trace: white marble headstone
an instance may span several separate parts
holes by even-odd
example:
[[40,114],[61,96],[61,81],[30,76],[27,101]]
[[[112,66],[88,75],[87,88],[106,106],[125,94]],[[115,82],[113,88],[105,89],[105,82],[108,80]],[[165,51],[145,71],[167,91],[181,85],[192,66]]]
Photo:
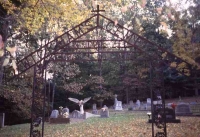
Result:
[[96,104],[93,104],[93,110],[96,110],[97,109]]
[[51,113],[50,118],[58,118],[59,112],[58,110],[53,110]]
[[151,104],[151,98],[147,98],[147,104]]
[[140,107],[140,100],[137,100],[136,103],[137,106]]
[[66,107],[62,109],[62,110],[63,115],[66,111],[69,115],[69,109]]
[[151,98],[147,98],[146,110],[151,110]]
[[92,110],[92,114],[98,114],[98,112],[96,104],[93,104]]
[[115,95],[115,99],[114,108],[116,110],[123,110],[122,105],[122,101],[118,101],[117,99],[117,95]]

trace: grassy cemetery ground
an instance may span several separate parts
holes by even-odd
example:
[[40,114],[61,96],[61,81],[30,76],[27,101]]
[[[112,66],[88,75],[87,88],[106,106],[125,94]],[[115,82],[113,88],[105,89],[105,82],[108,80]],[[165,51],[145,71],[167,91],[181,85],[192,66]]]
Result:
[[[45,123],[45,137],[151,137],[151,124],[147,123],[149,117],[146,115],[146,111],[129,111],[117,112],[111,111],[110,118],[90,118],[84,121],[74,122],[70,124],[51,124]],[[176,117],[181,120],[181,123],[168,123],[167,126],[168,137],[200,137],[200,117]],[[23,124],[19,125],[7,126],[0,130],[0,137],[27,137],[29,134],[29,128],[30,124]]]

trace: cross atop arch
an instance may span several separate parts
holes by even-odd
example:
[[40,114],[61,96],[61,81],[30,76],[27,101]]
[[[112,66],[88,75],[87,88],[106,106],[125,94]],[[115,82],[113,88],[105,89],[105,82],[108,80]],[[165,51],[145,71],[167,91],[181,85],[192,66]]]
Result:
[[97,9],[95,10],[90,11],[95,13],[95,11],[98,15],[100,12],[105,12],[105,10],[100,10],[99,5],[97,5]]

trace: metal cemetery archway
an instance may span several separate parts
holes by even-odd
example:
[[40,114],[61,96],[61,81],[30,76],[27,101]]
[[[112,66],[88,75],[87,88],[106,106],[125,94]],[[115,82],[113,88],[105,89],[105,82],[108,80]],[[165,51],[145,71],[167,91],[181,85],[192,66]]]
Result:
[[[165,116],[161,118],[156,115],[154,115],[154,111],[157,111],[158,108],[163,108],[165,113],[164,95],[162,70],[162,66],[168,66],[172,62],[176,62],[176,67],[182,63],[188,64],[181,59],[157,45],[149,41],[143,37],[127,29],[101,14],[99,14],[104,10],[100,10],[98,5],[97,10],[93,11],[94,15],[78,25],[48,43],[17,62],[19,74],[9,78],[6,78],[10,80],[16,77],[21,78],[22,76],[25,77],[25,72],[31,68],[34,68],[34,77],[32,97],[32,106],[30,136],[33,136],[38,133],[42,130],[42,137],[44,134],[44,124],[40,129],[36,130],[34,124],[35,119],[42,116],[44,121],[44,111],[39,113],[37,109],[38,103],[38,99],[44,100],[43,107],[43,111],[45,108],[45,101],[46,99],[43,88],[45,84],[44,72],[49,62],[60,61],[71,61],[75,60],[84,61],[112,61],[112,58],[110,58],[109,54],[113,54],[119,57],[118,59],[123,61],[127,60],[132,61],[137,61],[141,64],[146,64],[149,69],[150,81],[151,100],[157,100],[162,99],[162,104],[156,104],[154,107],[152,102],[152,107],[156,110],[152,109],[152,137],[154,137],[154,125],[156,125],[162,130],[155,134],[158,137],[167,137]],[[91,59],[90,57],[95,55],[96,53],[96,57]],[[84,58],[86,54],[88,58]],[[161,96],[161,99],[156,97]],[[165,56],[161,55],[165,54]]]

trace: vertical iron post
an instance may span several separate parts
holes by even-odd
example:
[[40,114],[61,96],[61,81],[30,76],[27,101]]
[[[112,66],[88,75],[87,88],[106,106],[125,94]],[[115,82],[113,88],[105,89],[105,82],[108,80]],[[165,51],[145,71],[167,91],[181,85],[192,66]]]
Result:
[[42,137],[44,136],[44,130],[45,116],[45,110],[46,104],[45,106],[46,102],[46,70],[45,72],[45,78],[44,87],[44,91],[43,104],[43,112],[42,125]]
[[166,126],[167,128],[166,123],[166,117],[165,104],[165,94],[164,83],[164,79],[163,70],[162,73],[162,87],[163,91],[162,89],[163,93],[163,97],[161,98],[164,100],[162,100],[164,112],[164,129],[165,137],[167,137],[167,131]]
[[31,117],[30,130],[30,137],[32,136],[33,128],[33,121],[34,117],[33,119],[34,105],[35,95],[35,91],[36,77],[36,66],[34,66],[34,71],[33,82],[32,95],[32,100],[31,113]]
[[52,79],[48,79],[48,113],[47,113],[49,117],[50,113],[49,114],[50,111],[50,90],[51,84],[50,86],[51,80]]
[[53,88],[52,101],[52,111],[54,107],[54,99],[55,89],[55,85],[57,84],[53,83]]
[[151,100],[151,109],[152,123],[152,137],[154,137],[154,112],[153,99],[153,93],[152,80],[152,62],[150,62],[150,86]]

